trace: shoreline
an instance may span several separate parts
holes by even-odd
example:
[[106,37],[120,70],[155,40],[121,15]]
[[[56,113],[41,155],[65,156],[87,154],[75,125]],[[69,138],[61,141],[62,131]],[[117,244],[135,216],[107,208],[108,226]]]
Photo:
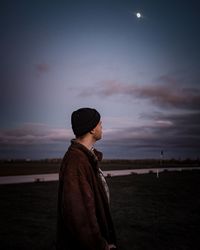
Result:
[[[58,173],[48,173],[46,174],[41,174],[23,175],[3,176],[0,177],[0,185],[9,184],[31,183],[54,181],[58,181],[58,177],[59,177]],[[183,171],[196,170],[200,170],[200,168],[198,167],[179,167],[177,168],[152,168],[134,169],[114,170],[109,170],[103,171],[105,177],[123,176],[127,175],[136,174],[142,174],[155,173],[158,179],[160,173],[166,171],[179,171],[179,172]]]

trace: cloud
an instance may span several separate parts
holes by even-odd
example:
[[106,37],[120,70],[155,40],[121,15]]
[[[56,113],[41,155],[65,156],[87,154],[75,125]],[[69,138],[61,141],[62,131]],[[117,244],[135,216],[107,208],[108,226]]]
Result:
[[171,108],[191,110],[200,110],[200,89],[196,87],[183,87],[179,85],[172,81],[167,84],[162,84],[158,85],[158,84],[151,85],[141,86],[134,84],[129,85],[125,84],[115,81],[104,81],[96,86],[95,88],[87,88],[81,91],[80,94],[81,97],[86,97],[90,96],[95,95],[102,97],[107,97],[119,95],[126,96],[132,99],[134,98],[144,99],[148,101],[154,105],[162,108],[166,108],[170,109]]
[[49,144],[58,143],[66,141],[70,138],[72,137],[72,132],[69,130],[61,128],[53,128],[48,126],[44,124],[37,124],[27,123],[18,127],[18,128],[3,130],[0,131],[0,145],[23,145],[44,144]]
[[167,115],[157,112],[150,115],[149,114],[142,116],[150,121],[148,125],[135,126],[133,125],[125,129],[121,128],[113,130],[108,131],[104,136],[102,143],[102,147],[107,148],[108,151],[111,148],[119,154],[119,155],[124,152],[128,152],[129,158],[132,153],[134,158],[134,153],[139,151],[144,153],[145,149],[147,153],[153,150],[159,152],[160,149],[164,149],[171,152],[174,156],[178,152],[179,156],[186,157],[193,155],[193,157],[200,157],[200,112],[189,113],[185,114],[173,114]]
[[37,73],[40,74],[48,73],[50,71],[50,67],[49,64],[45,63],[40,63],[35,66],[36,68]]
[[[97,148],[103,151],[106,158],[140,158],[157,157],[161,149],[171,153],[169,157],[194,157],[192,158],[200,157],[200,112],[191,112],[174,114],[155,112],[141,115],[141,124],[134,124],[134,121],[128,118],[123,120],[119,126],[111,127],[104,130],[103,136],[102,140],[98,142]],[[29,157],[30,159],[34,155],[41,158],[62,157],[73,136],[71,129],[55,128],[49,126],[45,124],[37,124],[27,123],[14,129],[0,130],[0,147],[1,151],[0,156],[2,158],[24,158]],[[120,118],[114,117],[116,118],[111,118],[110,123],[120,120]],[[142,120],[146,120],[149,122],[142,122]]]

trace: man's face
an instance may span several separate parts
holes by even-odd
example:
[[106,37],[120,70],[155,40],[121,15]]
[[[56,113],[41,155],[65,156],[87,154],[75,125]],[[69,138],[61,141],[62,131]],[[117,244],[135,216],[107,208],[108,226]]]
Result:
[[94,129],[93,128],[94,134],[93,135],[96,141],[101,139],[102,137],[102,122],[100,121]]

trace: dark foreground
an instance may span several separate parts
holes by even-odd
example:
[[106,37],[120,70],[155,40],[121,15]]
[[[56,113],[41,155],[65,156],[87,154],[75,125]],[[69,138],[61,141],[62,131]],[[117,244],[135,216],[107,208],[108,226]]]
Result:
[[[107,178],[111,193],[111,208],[118,238],[119,249],[122,250],[188,250],[199,249],[200,242],[200,238],[199,234],[200,230],[200,170],[196,171],[170,172],[161,173],[157,179],[155,174],[135,175],[120,177]],[[42,183],[1,185],[0,190],[1,203],[0,208],[0,250],[41,250],[54,249],[56,221],[57,182]]]

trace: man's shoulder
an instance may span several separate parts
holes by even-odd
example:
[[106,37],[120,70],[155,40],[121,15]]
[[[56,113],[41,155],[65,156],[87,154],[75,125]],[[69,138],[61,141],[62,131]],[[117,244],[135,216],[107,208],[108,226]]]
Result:
[[81,149],[75,147],[69,147],[63,158],[61,165],[61,170],[63,170],[67,168],[70,170],[72,168],[74,169],[82,167],[83,168],[88,166],[89,162],[89,160],[87,156]]
[[65,158],[71,160],[79,160],[83,158],[87,158],[85,152],[79,148],[78,147],[74,147],[70,146],[67,151],[64,158],[65,160]]

